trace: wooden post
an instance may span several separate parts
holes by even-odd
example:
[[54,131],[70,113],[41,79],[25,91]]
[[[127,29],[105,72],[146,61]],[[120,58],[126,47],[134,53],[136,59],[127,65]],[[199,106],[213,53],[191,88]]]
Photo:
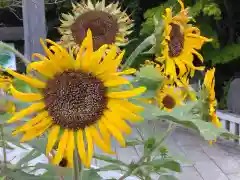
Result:
[[22,0],[23,25],[24,27],[24,51],[25,57],[31,60],[31,57],[32,53],[44,53],[43,49],[39,42],[40,38],[46,39],[46,28],[45,13],[45,9],[44,0]]

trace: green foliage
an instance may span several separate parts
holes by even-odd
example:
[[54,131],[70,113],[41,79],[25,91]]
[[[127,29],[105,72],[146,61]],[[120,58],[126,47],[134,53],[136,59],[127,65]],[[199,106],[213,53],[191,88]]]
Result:
[[214,51],[210,51],[206,54],[206,58],[209,59],[211,59],[212,63],[212,65],[223,64],[228,63],[233,60],[238,59],[236,58],[240,57],[240,44],[230,44],[232,45],[228,45],[223,48],[217,49]]

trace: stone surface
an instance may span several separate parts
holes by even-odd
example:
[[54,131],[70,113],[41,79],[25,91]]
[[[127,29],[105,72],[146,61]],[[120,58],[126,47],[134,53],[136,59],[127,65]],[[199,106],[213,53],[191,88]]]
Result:
[[240,178],[240,173],[238,174],[232,174],[227,177],[231,180],[239,180]]
[[228,93],[227,102],[228,110],[233,113],[240,114],[240,102],[238,96],[239,96],[240,88],[240,78],[236,78],[230,83],[230,87]]
[[180,180],[203,180],[203,179],[194,167],[183,167],[182,171],[183,172],[177,175],[177,176],[179,179]]

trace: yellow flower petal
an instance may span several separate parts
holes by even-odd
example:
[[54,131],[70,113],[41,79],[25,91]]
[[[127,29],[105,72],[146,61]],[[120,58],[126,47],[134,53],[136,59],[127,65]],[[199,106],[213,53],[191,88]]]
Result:
[[82,163],[86,166],[87,166],[87,157],[85,147],[84,139],[83,135],[83,131],[80,129],[79,131],[78,129],[77,136],[77,147],[79,156],[81,159]]
[[145,109],[141,106],[136,105],[126,100],[117,99],[113,99],[111,100],[114,104],[118,104],[123,107],[124,107],[132,112],[140,112],[144,110]]
[[40,45],[41,44],[45,52],[49,58],[50,59],[54,59],[54,55],[48,48],[45,44],[43,39],[41,37],[40,41]]
[[[102,137],[106,145],[110,146],[111,144],[111,136],[108,130],[102,121],[101,120],[98,122],[100,133],[101,131]],[[105,117],[102,117],[103,120]]]
[[69,134],[69,130],[67,130],[65,129],[63,134],[60,139],[58,147],[57,152],[53,160],[53,164],[58,165],[62,159],[64,154],[65,149],[66,151],[67,145]]
[[90,66],[91,62],[89,58],[89,56],[90,58],[93,52],[93,44],[92,33],[90,29],[88,29],[86,39],[87,39],[86,44],[86,50],[83,56],[82,57],[82,61],[80,65],[83,70],[88,70]]
[[45,83],[38,80],[25,75],[20,74],[11,70],[11,69],[6,68],[6,71],[13,76],[21,80],[25,81],[25,82],[33,87],[38,88],[45,88],[46,84]]
[[37,101],[43,99],[43,96],[41,94],[37,93],[23,93],[17,90],[11,85],[10,87],[10,91],[11,91],[13,97],[19,100],[26,102],[30,102]]
[[28,121],[22,126],[18,127],[15,131],[13,131],[12,135],[14,136],[19,133],[22,132],[26,131],[32,127],[33,125],[38,123],[48,116],[48,112],[45,111],[40,113],[32,119]]
[[107,121],[107,119],[104,119],[103,122],[108,129],[111,133],[116,139],[120,144],[123,148],[124,147],[126,146],[125,140],[122,134],[117,128]]
[[50,124],[52,124],[52,118],[51,117],[47,117],[43,119],[41,120],[43,121],[38,122],[40,123],[35,124],[28,129],[26,129],[26,132],[35,130],[36,131],[40,130],[38,129],[43,129],[44,128]]
[[29,115],[33,113],[41,110],[45,108],[45,104],[43,103],[37,103],[33,104],[19,112],[18,112],[11,117],[7,122],[10,123],[17,121],[21,119],[25,116]]
[[121,72],[117,72],[116,75],[128,75],[133,74],[137,71],[135,70],[137,69],[131,68],[128,69]]
[[87,161],[86,167],[89,168],[90,168],[91,163],[93,155],[93,149],[94,151],[93,144],[93,140],[91,134],[87,128],[85,131],[86,135],[86,139],[88,146]]
[[58,135],[60,130],[60,126],[58,125],[54,125],[51,130],[48,136],[48,141],[46,149],[46,154],[48,155],[51,151],[56,142],[58,138]]
[[104,82],[105,87],[112,87],[121,85],[126,84],[130,84],[130,82],[125,78],[119,76],[115,76],[117,77],[114,77]]
[[128,98],[140,95],[141,94],[146,91],[146,88],[144,87],[138,87],[140,88],[136,88],[131,90],[119,92],[110,92],[106,95],[110,98]]
[[113,153],[110,146],[106,144],[105,144],[96,128],[92,126],[91,126],[87,128],[87,130],[92,137],[92,138],[98,147],[104,152],[111,154],[113,154]]
[[42,74],[43,75],[49,78],[52,78],[57,71],[57,69],[52,65],[51,61],[47,60],[48,61],[44,60],[46,61],[41,61],[33,62],[29,64],[28,63],[27,69],[27,73],[28,73],[33,70],[35,70]]
[[74,137],[74,133],[71,129],[71,131],[69,131],[68,142],[67,147],[67,151],[66,149],[67,153],[67,159],[69,164],[72,165],[73,163],[73,155],[75,148]]
[[37,137],[42,135],[52,124],[50,121],[47,125],[46,123],[46,126],[40,129],[35,129],[27,131],[23,136],[20,141],[21,143],[32,140],[33,139]]
[[117,128],[124,133],[129,134],[127,135],[131,134],[132,130],[130,126],[122,119],[117,115],[119,114],[110,111],[106,111],[105,114],[105,116],[109,123],[111,123]]

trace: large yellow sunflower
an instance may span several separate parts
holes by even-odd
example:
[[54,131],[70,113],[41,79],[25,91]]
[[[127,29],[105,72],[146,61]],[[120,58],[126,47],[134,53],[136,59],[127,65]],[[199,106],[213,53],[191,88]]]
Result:
[[[165,73],[172,77],[176,77],[176,68],[183,69],[186,64],[190,69],[199,70],[204,70],[203,63],[203,57],[196,50],[200,50],[204,43],[212,40],[200,35],[200,30],[196,27],[195,27],[187,23],[192,19],[188,15],[188,11],[184,7],[182,0],[178,0],[181,6],[181,11],[175,16],[173,16],[172,10],[169,8],[166,9],[166,13],[163,17],[164,22],[165,26],[163,34],[164,38],[162,42],[163,51],[162,52],[162,56],[157,58],[158,61],[165,64]],[[197,59],[196,57],[194,62],[194,55],[198,57]]]
[[209,115],[212,121],[212,123],[218,127],[221,127],[221,123],[220,123],[219,119],[216,114],[216,108],[217,102],[215,96],[215,78],[214,76],[215,72],[215,68],[211,68],[213,69],[208,70],[205,75],[204,81],[204,85],[207,91],[208,96],[209,110]]
[[[33,104],[17,113],[7,122],[11,123],[20,120],[24,117],[35,113],[35,117],[22,126],[17,128],[13,133],[14,135],[18,133],[24,133],[21,142],[28,141],[43,134],[44,132],[49,130],[46,155],[52,150],[57,141],[59,141],[57,150],[53,160],[53,164],[59,164],[66,153],[67,161],[72,165],[73,159],[73,151],[77,149],[82,162],[85,166],[90,167],[91,160],[94,152],[94,143],[106,153],[112,153],[110,142],[110,134],[117,139],[122,146],[126,146],[123,133],[127,134],[131,133],[131,128],[128,123],[138,122],[143,118],[135,113],[143,110],[143,108],[133,104],[126,99],[143,93],[146,89],[145,87],[135,88],[120,92],[116,90],[120,85],[131,83],[120,75],[135,73],[135,69],[129,69],[122,72],[116,72],[124,54],[124,51],[117,55],[117,46],[111,46],[106,56],[102,56],[108,45],[104,45],[96,51],[93,51],[92,33],[88,29],[87,36],[84,40],[76,57],[76,60],[69,54],[67,50],[50,40],[45,40],[52,45],[49,49],[41,39],[41,43],[48,57],[38,54],[34,54],[41,59],[28,65],[28,70],[35,70],[44,76],[47,80],[43,81],[30,75],[23,75],[6,68],[6,71],[13,76],[22,80],[40,91],[37,93],[26,93],[20,92],[12,86],[11,91],[13,97],[26,102],[32,102]],[[77,147],[74,146],[74,137],[77,141]],[[87,145],[85,144],[86,139]]]
[[173,86],[166,85],[158,91],[156,98],[157,102],[161,108],[165,110],[170,111],[175,107],[178,105],[182,105],[184,104],[183,101],[184,100],[183,98],[182,91],[180,89]]
[[72,46],[78,48],[81,43],[86,35],[87,30],[90,28],[93,34],[93,43],[94,51],[100,47],[104,44],[114,44],[114,43],[118,46],[126,45],[129,40],[125,37],[132,32],[131,28],[133,27],[133,24],[129,17],[125,11],[121,11],[121,7],[120,7],[118,2],[109,4],[106,7],[105,0],[99,1],[94,5],[91,0],[87,0],[86,4],[84,0],[80,3],[73,4],[72,14],[62,14],[63,19],[61,21],[62,23],[58,31],[62,34],[61,43],[66,47]]

